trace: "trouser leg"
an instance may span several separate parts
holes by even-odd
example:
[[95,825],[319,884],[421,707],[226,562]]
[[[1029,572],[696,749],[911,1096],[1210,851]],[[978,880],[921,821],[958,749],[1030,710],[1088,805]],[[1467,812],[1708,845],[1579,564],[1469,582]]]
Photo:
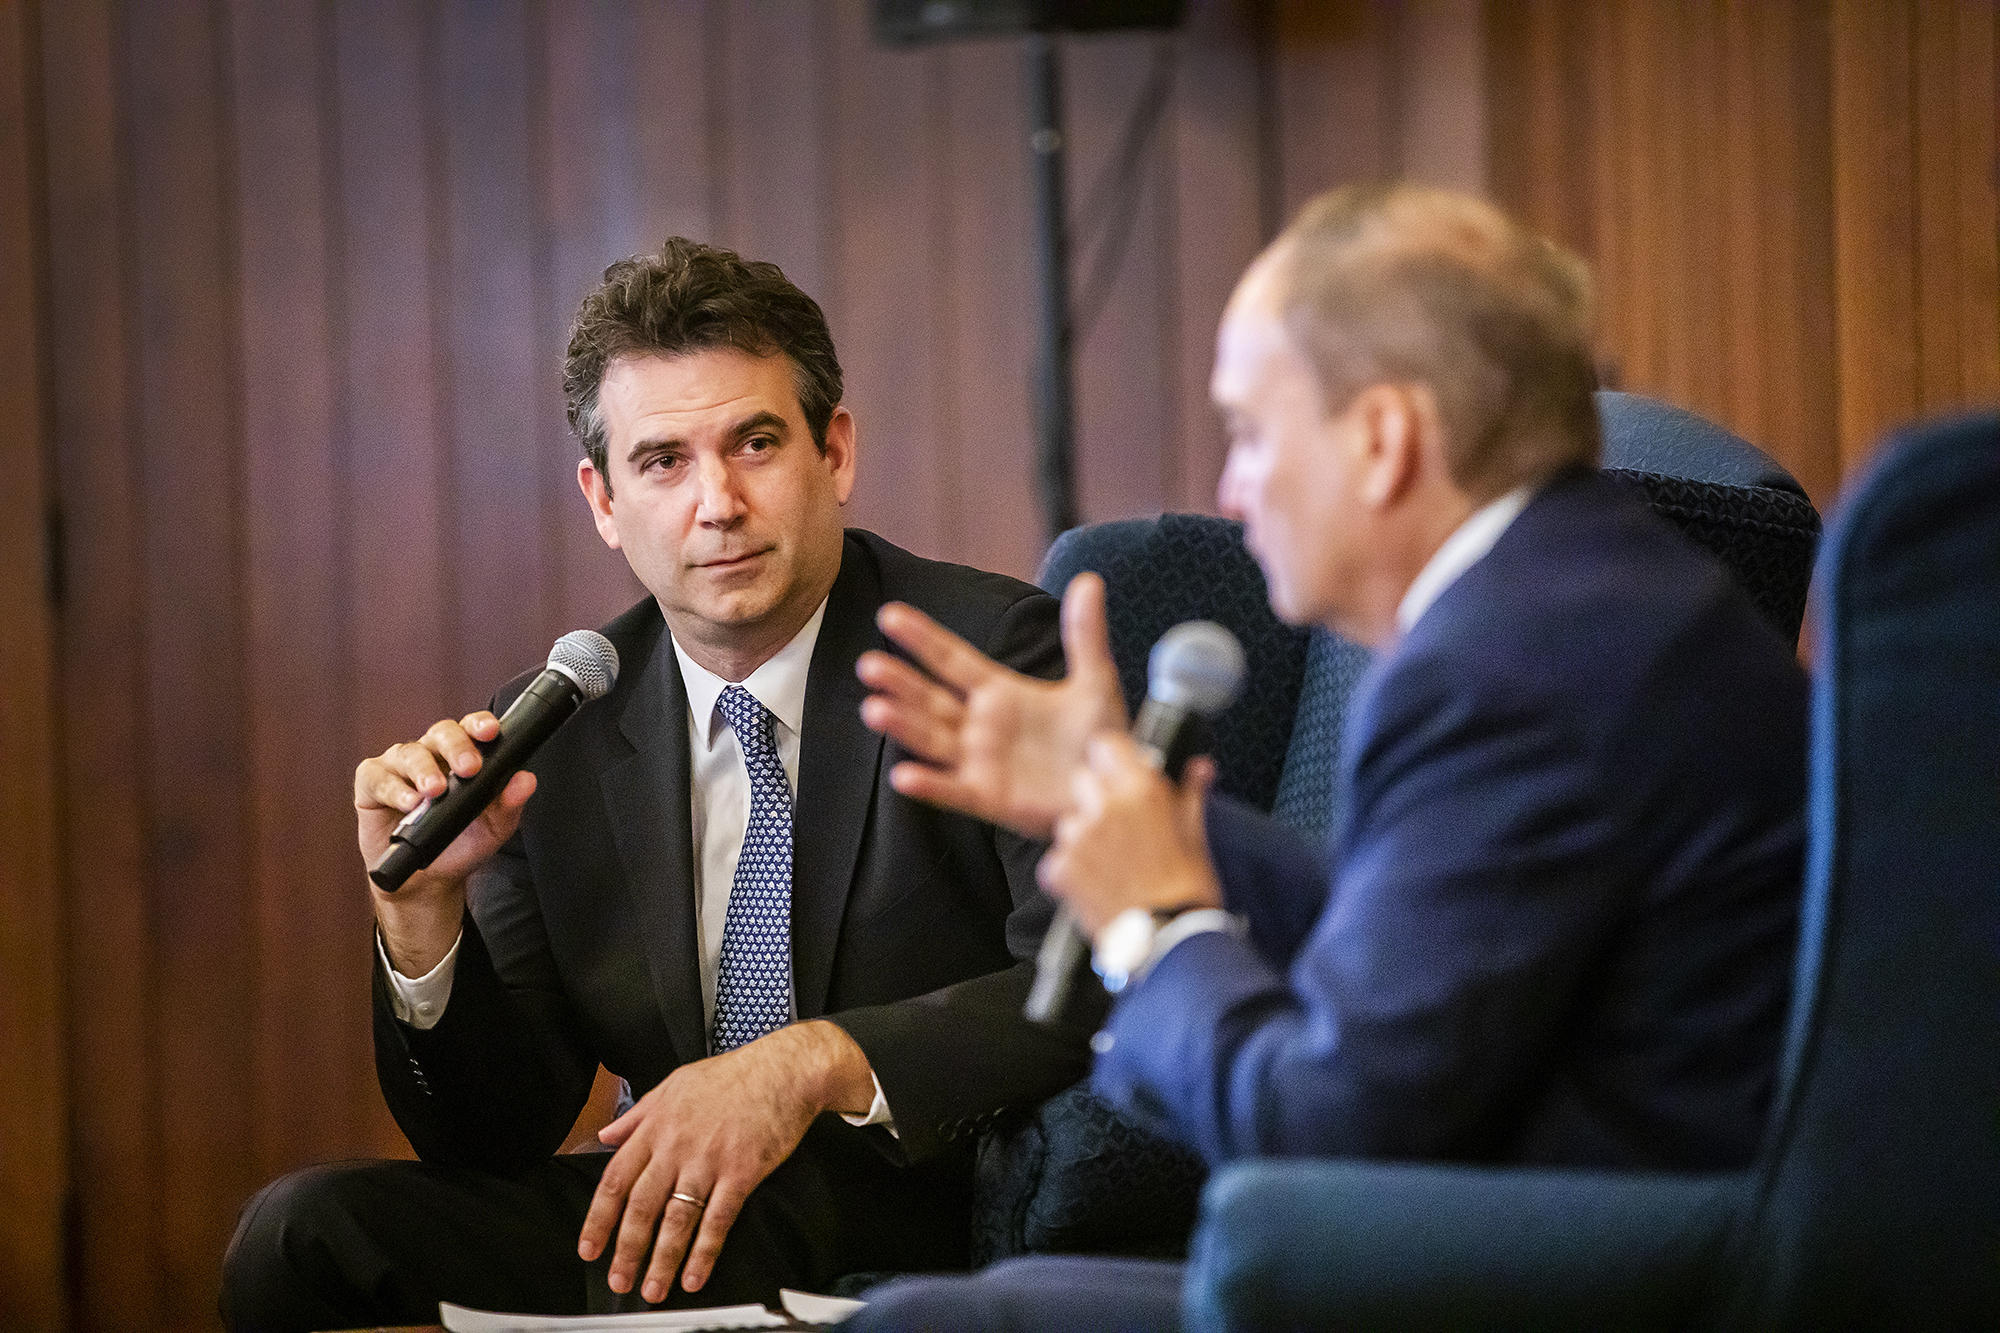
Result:
[[[609,1254],[586,1266],[576,1255],[577,1236],[609,1154],[562,1155],[510,1175],[415,1161],[355,1162],[301,1170],[269,1186],[245,1208],[225,1261],[221,1309],[226,1326],[241,1333],[436,1322],[438,1301],[527,1313],[576,1314],[642,1308],[634,1296],[618,1297],[605,1285]],[[823,1289],[842,1273],[859,1269],[917,1271],[965,1265],[969,1171],[962,1161],[899,1169],[888,1164],[861,1133],[822,1116],[800,1148],[748,1198],[707,1284],[696,1294],[673,1288],[668,1306],[775,1303],[780,1286]]]
[[575,1234],[604,1162],[581,1156],[551,1160],[511,1176],[408,1161],[353,1162],[303,1169],[268,1186],[245,1208],[225,1259],[221,1311],[225,1325],[239,1333],[273,1333],[379,1324],[435,1323],[440,1299],[486,1308],[556,1314],[585,1312],[586,1272],[575,1250]]

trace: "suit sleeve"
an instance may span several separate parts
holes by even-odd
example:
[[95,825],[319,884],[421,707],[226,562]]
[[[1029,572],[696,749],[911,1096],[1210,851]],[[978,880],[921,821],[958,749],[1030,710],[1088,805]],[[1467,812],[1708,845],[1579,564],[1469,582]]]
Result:
[[[1251,1154],[1484,1157],[1492,1148],[1475,1137],[1510,1123],[1549,1066],[1567,1007],[1623,907],[1619,830],[1627,826],[1562,711],[1489,682],[1479,698],[1470,687],[1400,671],[1370,703],[1378,715],[1356,769],[1353,835],[1330,898],[1289,956],[1270,956],[1252,939],[1205,933],[1177,945],[1118,1005],[1096,1073],[1098,1090],[1177,1132],[1214,1163]],[[1313,886],[1280,881],[1263,889],[1229,873],[1237,894],[1265,892],[1281,904],[1311,902]],[[1264,857],[1264,873],[1303,874],[1296,858]],[[1266,940],[1283,939],[1298,912],[1277,910]]]
[[[1029,1107],[1083,1078],[1089,1070],[1089,1038],[1109,1002],[1094,985],[1072,1005],[1066,1022],[1047,1026],[1027,1022],[1022,1012],[1033,978],[1033,958],[1054,914],[1054,904],[1039,888],[1034,871],[1044,845],[987,825],[975,825],[980,855],[1003,877],[1013,905],[1004,925],[1012,966],[897,1003],[848,1010],[828,1016],[861,1045],[882,1087],[898,1132],[892,1153],[916,1162],[980,1133],[1010,1111]],[[1055,600],[1040,594],[1019,599],[1001,616],[981,647],[990,657],[1029,674],[1055,679],[1063,673]]]
[[374,965],[374,1040],[379,1083],[394,1118],[421,1159],[505,1170],[546,1158],[559,1148],[587,1100],[598,1063],[580,1031],[555,971],[531,875],[517,835],[471,878],[451,996],[437,1025],[423,1031],[395,1019],[379,956]]

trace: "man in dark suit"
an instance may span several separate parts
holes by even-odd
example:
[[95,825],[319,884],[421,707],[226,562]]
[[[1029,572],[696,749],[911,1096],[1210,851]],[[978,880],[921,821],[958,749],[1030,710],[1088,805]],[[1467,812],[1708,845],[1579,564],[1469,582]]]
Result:
[[[971,1138],[997,1114],[1072,1083],[1085,1069],[1084,1031],[1040,1031],[1020,1019],[1030,954],[1053,910],[1032,881],[1037,846],[988,824],[910,802],[878,777],[890,747],[860,724],[856,657],[881,641],[872,620],[885,600],[909,601],[1024,673],[1060,671],[1054,601],[1019,581],[921,559],[839,521],[857,469],[855,430],[822,312],[774,267],[676,238],[657,254],[615,264],[578,311],[564,373],[570,420],[586,449],[578,480],[606,544],[622,551],[652,596],[605,627],[624,668],[610,694],[584,705],[453,846],[394,895],[373,890],[378,928],[375,1031],[382,1090],[422,1162],[363,1163],[303,1172],[275,1184],[246,1209],[226,1267],[223,1314],[234,1329],[316,1328],[433,1321],[439,1300],[559,1315],[634,1303],[772,1301],[781,1285],[821,1287],[846,1270],[962,1267],[967,1260]],[[360,844],[372,866],[405,813],[481,765],[476,743],[498,734],[493,712],[477,712],[364,762],[355,775]],[[556,1156],[602,1064],[640,1095],[600,1137],[617,1151]],[[502,711],[527,676],[494,700]]]
[[[1475,199],[1403,187],[1339,191],[1314,202],[1247,274],[1223,317],[1212,388],[1232,436],[1219,494],[1266,573],[1273,606],[1288,621],[1324,623],[1372,647],[1376,660],[1353,697],[1339,769],[1345,815],[1325,855],[1247,809],[1205,799],[1206,770],[1174,789],[1119,730],[1083,730],[1108,668],[1095,582],[1072,588],[1066,614],[1090,623],[1065,684],[1035,683],[990,663],[906,608],[885,608],[883,626],[936,674],[875,654],[860,669],[877,691],[863,715],[930,761],[896,770],[899,788],[1056,837],[1039,873],[1092,933],[1100,966],[1123,990],[1097,1046],[1097,1089],[1221,1162],[1240,1156],[1306,1154],[1705,1169],[1745,1164],[1761,1139],[1786,1001],[1801,873],[1805,684],[1796,662],[1723,571],[1598,473],[1586,281],[1576,262]],[[1045,1259],[1003,1267],[979,1280],[888,1289],[860,1327],[1174,1327],[1179,1303],[1176,1265]]]

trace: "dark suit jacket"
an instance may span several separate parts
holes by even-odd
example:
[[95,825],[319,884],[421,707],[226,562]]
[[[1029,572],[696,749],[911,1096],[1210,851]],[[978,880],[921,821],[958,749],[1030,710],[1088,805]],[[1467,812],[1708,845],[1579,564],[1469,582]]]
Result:
[[[436,1028],[417,1032],[392,1018],[378,967],[375,1024],[378,1073],[392,1112],[421,1157],[501,1168],[543,1158],[560,1145],[586,1098],[599,1062],[643,1093],[680,1064],[706,1055],[693,894],[687,700],[658,606],[650,597],[605,627],[623,666],[612,692],[582,707],[535,757],[539,784],[516,837],[475,880],[449,1004]],[[873,625],[885,600],[909,601],[1001,661],[1046,677],[1062,672],[1055,602],[1036,588],[1002,576],[920,559],[870,534],[851,529],[809,670],[794,818],[793,971],[799,1018],[830,1017],[867,1053],[895,1117],[900,1141],[870,1130],[891,1157],[918,1161],[971,1136],[1006,1108],[1034,1102],[1083,1076],[1087,1029],[1042,1029],[1020,1017],[1036,947],[1053,911],[1033,880],[1038,845],[897,796],[885,774],[900,752],[860,724],[856,657],[886,644]],[[503,705],[531,678],[524,675],[499,697]]]
[[1340,771],[1350,794],[1330,877],[1317,850],[1239,806],[1212,809],[1209,836],[1230,906],[1248,915],[1248,938],[1203,934],[1178,946],[1116,1006],[1098,1087],[1167,1124],[1215,1161],[1251,1154],[1316,1154],[1694,1168],[1743,1164],[1763,1131],[1787,995],[1801,879],[1806,687],[1793,656],[1716,565],[1600,476],[1570,473],[1539,492],[1486,557],[1448,588],[1356,689]]

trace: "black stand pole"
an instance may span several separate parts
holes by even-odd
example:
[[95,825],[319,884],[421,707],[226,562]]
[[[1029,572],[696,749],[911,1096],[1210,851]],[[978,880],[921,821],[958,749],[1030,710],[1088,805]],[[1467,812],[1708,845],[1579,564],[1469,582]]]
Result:
[[1052,34],[1031,31],[1026,37],[1031,125],[1030,140],[1040,284],[1041,345],[1035,384],[1038,440],[1038,469],[1046,531],[1050,541],[1079,522],[1074,473],[1073,443],[1072,324],[1070,302],[1059,52]]

